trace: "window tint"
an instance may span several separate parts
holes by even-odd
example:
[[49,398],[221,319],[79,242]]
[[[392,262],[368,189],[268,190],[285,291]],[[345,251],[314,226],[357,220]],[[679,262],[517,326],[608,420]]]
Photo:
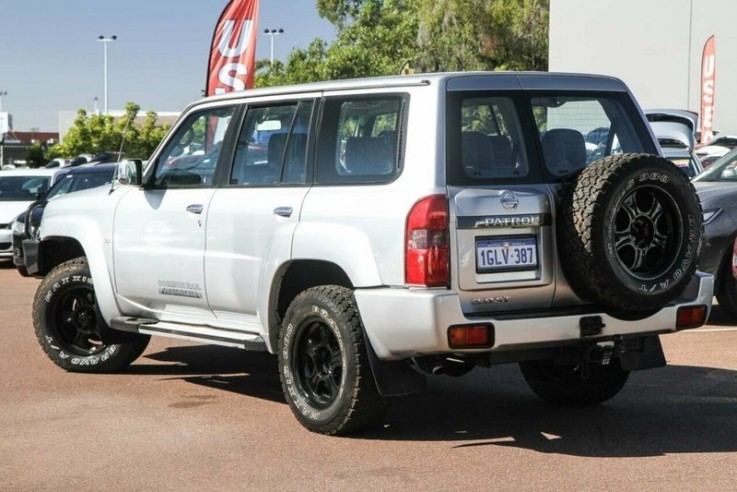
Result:
[[24,201],[35,200],[38,193],[45,193],[51,178],[46,176],[41,177],[33,176],[2,176],[0,179],[0,201]]
[[530,172],[518,116],[513,101],[505,97],[474,97],[464,99],[460,106],[460,122],[461,126],[460,143],[463,172],[467,177],[480,179],[524,177]]
[[81,173],[65,176],[63,180],[54,185],[45,198],[49,200],[56,198],[65,194],[79,191],[112,183],[112,171],[109,173]]
[[233,114],[234,107],[229,106],[224,108],[211,108],[191,114],[177,130],[158,159],[154,182],[156,186],[168,187],[175,186],[199,187],[211,185],[219,156],[222,143]]
[[277,106],[253,107],[248,110],[238,141],[230,183],[236,185],[252,185],[256,186],[273,185],[278,183],[301,184],[306,181],[306,166],[307,138],[313,103],[311,100]]
[[627,152],[643,152],[643,145],[620,103],[612,98],[598,97],[537,96],[530,99],[533,112],[540,137],[544,160],[548,171],[557,176],[562,176],[570,174],[605,156]]
[[319,161],[317,175],[317,182],[323,184],[350,183],[370,183],[385,182],[391,180],[398,170],[398,154],[403,100],[401,96],[384,96],[358,99],[344,98],[327,99],[324,107],[323,120],[318,151]]

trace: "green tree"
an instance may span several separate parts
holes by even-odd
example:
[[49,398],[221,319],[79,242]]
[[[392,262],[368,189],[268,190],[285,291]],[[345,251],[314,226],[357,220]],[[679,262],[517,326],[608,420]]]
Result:
[[547,70],[549,0],[317,0],[318,13],[336,26],[338,36],[331,45],[317,38],[305,49],[293,50],[285,64],[261,62],[257,65],[256,86],[261,87],[325,80],[396,74],[407,60],[415,72],[471,70]]
[[135,124],[140,108],[138,104],[128,102],[125,115],[117,119],[107,115],[88,115],[86,111],[82,109],[78,111],[75,123],[64,137],[63,142],[51,147],[46,154],[46,159],[51,159],[57,157],[70,157],[87,153],[92,154],[104,151],[122,151],[126,156],[133,157],[147,158],[165,135],[169,127],[157,125],[157,116],[155,112],[148,112],[140,128]]
[[33,143],[29,148],[26,156],[26,160],[30,168],[36,168],[40,167],[46,163],[47,161],[44,156],[44,150],[43,146],[39,143]]
[[547,70],[548,54],[549,0],[418,0],[419,31],[418,40],[421,54],[417,62],[417,68],[422,71],[471,70]]

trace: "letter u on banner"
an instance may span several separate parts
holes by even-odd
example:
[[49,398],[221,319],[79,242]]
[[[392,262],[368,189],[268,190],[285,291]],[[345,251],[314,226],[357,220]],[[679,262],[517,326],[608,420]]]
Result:
[[252,87],[254,70],[258,12],[259,0],[231,0],[224,9],[215,28],[211,45],[208,69],[206,92],[208,96]]
[[701,104],[700,109],[701,131],[701,143],[708,144],[711,140],[713,136],[713,122],[715,103],[715,89],[716,67],[715,44],[715,36],[711,35],[707,40],[703,49],[701,69]]

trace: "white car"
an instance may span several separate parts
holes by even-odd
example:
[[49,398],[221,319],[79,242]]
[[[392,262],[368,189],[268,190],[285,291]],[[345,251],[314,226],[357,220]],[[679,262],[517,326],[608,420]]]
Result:
[[0,258],[12,258],[12,224],[15,218],[25,210],[41,194],[45,193],[53,183],[54,176],[60,169],[17,169],[0,171]]

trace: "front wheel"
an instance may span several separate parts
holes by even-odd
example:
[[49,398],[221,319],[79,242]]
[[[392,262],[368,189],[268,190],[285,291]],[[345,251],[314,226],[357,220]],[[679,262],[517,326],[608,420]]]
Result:
[[629,372],[622,369],[619,361],[615,359],[606,365],[590,363],[584,363],[577,365],[560,365],[545,361],[536,361],[519,363],[524,378],[531,390],[543,400],[556,405],[575,406],[587,406],[601,403],[614,397],[624,386],[629,376]]
[[289,306],[280,331],[278,353],[280,377],[283,391],[293,413],[303,426],[314,432],[326,434],[345,434],[359,430],[376,423],[386,411],[386,400],[380,396],[371,371],[365,345],[362,326],[353,295],[349,289],[338,286],[322,286],[309,289],[298,295]]
[[103,343],[99,328],[103,322],[99,317],[93,284],[86,258],[81,257],[60,264],[49,273],[40,284],[34,299],[33,310],[33,319],[36,335],[41,346],[49,358],[58,366],[68,371],[93,373],[114,372],[128,365],[141,355],[149,342],[150,336],[141,335],[131,342],[112,344]]

